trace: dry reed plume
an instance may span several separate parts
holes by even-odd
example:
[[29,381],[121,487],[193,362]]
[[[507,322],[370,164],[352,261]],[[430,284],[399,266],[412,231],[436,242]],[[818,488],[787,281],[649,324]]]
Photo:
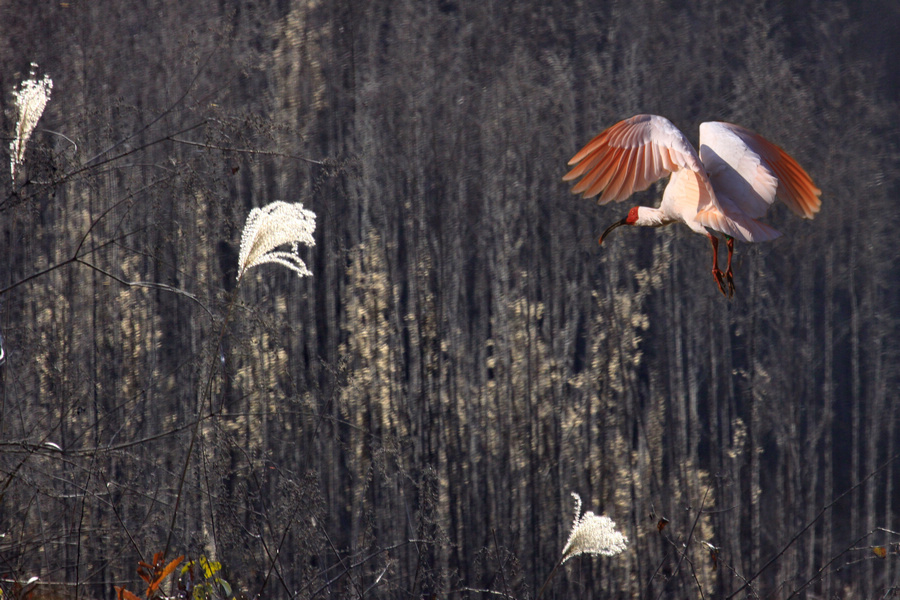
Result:
[[627,545],[627,537],[615,529],[616,525],[614,521],[608,517],[596,515],[590,511],[580,515],[582,503],[579,494],[572,493],[576,503],[575,508],[575,516],[571,532],[563,551],[562,562],[581,554],[612,556],[623,552]]
[[[301,203],[291,203],[276,201],[261,208],[252,208],[244,227],[240,249],[237,278],[239,282],[248,268],[267,263],[281,264],[302,276],[312,275],[299,255],[299,244],[315,246],[313,235],[316,223],[316,214],[303,208]],[[283,245],[290,245],[290,251],[276,250]]]
[[17,111],[17,122],[14,136],[10,146],[10,165],[12,180],[15,182],[17,172],[24,163],[26,145],[49,100],[53,84],[51,78],[47,75],[40,81],[35,76],[36,63],[32,63],[29,78],[21,83],[19,90],[13,92],[14,101]]

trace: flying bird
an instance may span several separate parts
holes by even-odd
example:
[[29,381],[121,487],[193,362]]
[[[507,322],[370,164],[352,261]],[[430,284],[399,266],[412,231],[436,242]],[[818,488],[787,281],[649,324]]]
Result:
[[[568,162],[572,168],[563,178],[566,182],[582,178],[570,190],[587,198],[599,195],[598,204],[624,200],[635,192],[647,189],[653,183],[671,174],[658,209],[639,205],[631,208],[626,217],[607,228],[599,239],[600,244],[612,230],[623,225],[659,227],[678,222],[709,238],[713,253],[712,272],[719,290],[730,298],[735,290],[731,265],[735,239],[745,242],[769,241],[782,234],[759,220],[777,197],[799,216],[810,219],[821,209],[820,191],[803,168],[781,148],[746,128],[725,122],[707,122],[700,125],[700,147],[699,154],[681,131],[666,118],[655,115],[636,115],[610,127],[595,137]],[[726,272],[718,268],[718,238],[713,232],[724,233],[728,251]]]

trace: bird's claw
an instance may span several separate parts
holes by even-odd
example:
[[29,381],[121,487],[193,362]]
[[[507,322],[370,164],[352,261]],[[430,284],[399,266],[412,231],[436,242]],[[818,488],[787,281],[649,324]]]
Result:
[[[717,268],[713,268],[712,273],[716,281],[719,290],[724,296],[728,297],[729,295],[725,288],[726,283],[725,278],[721,270]],[[733,283],[731,287],[733,288]]]
[[726,298],[730,298],[734,296],[735,288],[732,271],[729,269],[724,273],[717,268],[713,268],[712,272],[717,284],[719,290]]

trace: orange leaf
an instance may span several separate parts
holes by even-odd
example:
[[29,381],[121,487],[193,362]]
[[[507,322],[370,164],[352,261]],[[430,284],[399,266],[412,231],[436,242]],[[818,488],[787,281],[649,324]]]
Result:
[[118,600],[140,600],[140,598],[133,593],[128,590],[118,586],[114,586],[117,593]]
[[165,568],[162,572],[159,578],[163,579],[172,573],[175,569],[184,559],[184,554],[171,561]]
[[887,555],[887,551],[885,547],[881,546],[874,546],[873,549],[874,554],[880,558],[884,559]]
[[147,596],[149,597],[152,593],[156,591],[166,577],[171,574],[174,570],[183,560],[184,556],[183,555],[171,561],[164,569],[158,573],[155,580],[148,586]]
[[669,522],[669,520],[664,517],[660,517],[658,521],[657,526],[659,532],[662,532]]

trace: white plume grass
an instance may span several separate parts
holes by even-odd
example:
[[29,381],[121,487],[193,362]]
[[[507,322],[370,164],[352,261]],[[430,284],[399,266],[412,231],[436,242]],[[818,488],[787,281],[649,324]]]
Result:
[[37,79],[35,75],[36,64],[32,62],[29,78],[21,83],[18,90],[13,92],[14,102],[17,112],[17,123],[14,137],[10,145],[10,168],[13,182],[24,161],[26,146],[49,100],[53,84],[52,79],[46,74],[42,80]]
[[[237,278],[239,282],[247,270],[258,265],[269,263],[279,264],[295,272],[300,276],[308,276],[312,275],[299,255],[299,245],[315,246],[314,234],[316,223],[316,215],[311,211],[304,209],[302,203],[291,203],[276,201],[261,208],[253,208],[247,218],[243,231],[240,249]],[[277,249],[283,246],[291,246],[289,251]]]
[[579,494],[571,493],[575,500],[575,516],[571,532],[563,551],[561,563],[581,554],[613,556],[624,551],[627,546],[627,537],[617,530],[615,522],[608,517],[595,515],[591,510],[581,515],[582,502]]
[[582,502],[580,496],[573,491],[572,495],[575,500],[575,516],[569,537],[563,549],[561,557],[547,578],[536,596],[537,600],[541,599],[550,582],[561,566],[569,559],[582,554],[609,556],[617,555],[625,550],[628,542],[627,537],[617,530],[615,522],[607,516],[599,516],[590,511],[581,514]]

